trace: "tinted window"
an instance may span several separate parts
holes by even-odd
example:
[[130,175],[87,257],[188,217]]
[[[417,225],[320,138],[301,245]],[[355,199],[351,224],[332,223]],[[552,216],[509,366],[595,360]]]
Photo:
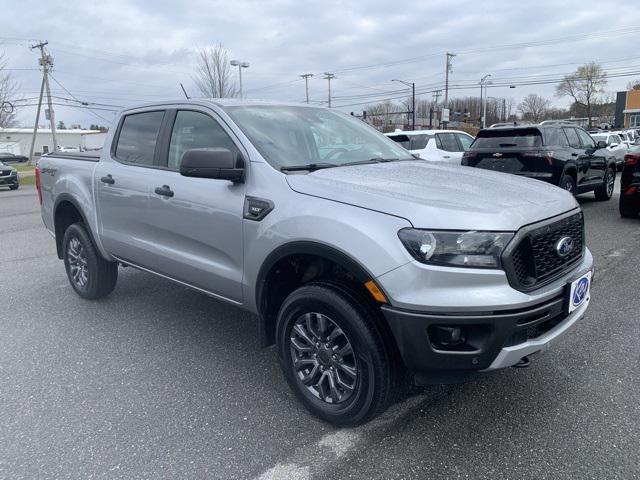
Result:
[[617,135],[610,135],[607,142],[608,145],[619,144],[620,142],[619,137],[618,139]]
[[456,134],[457,137],[462,147],[463,151],[468,151],[473,141],[473,138],[469,137],[468,135],[460,134]]
[[574,148],[581,148],[581,143],[577,133],[575,129],[571,128],[565,128],[563,129],[567,137],[570,146]]
[[548,146],[567,146],[567,141],[566,137],[559,128],[548,128],[544,130],[544,144]]
[[410,135],[402,134],[388,136],[393,140],[393,141],[401,145],[405,148],[409,150],[421,150],[425,148],[429,140],[433,138],[433,135],[421,134]]
[[442,133],[440,134],[436,134],[436,144],[439,149],[450,152],[458,152],[462,150],[458,143],[454,134],[452,133]]
[[512,147],[539,147],[543,145],[542,133],[537,129],[487,129],[479,132],[473,144],[473,149],[482,148],[489,148],[494,149]]
[[593,148],[595,147],[595,143],[591,136],[585,131],[581,129],[576,129],[577,132],[580,138],[582,146],[582,148],[588,149]]
[[170,142],[167,166],[173,169],[179,169],[182,157],[185,152],[190,149],[207,148],[226,148],[237,154],[238,150],[234,143],[217,121],[205,114],[193,111],[177,111]]
[[115,156],[120,160],[131,163],[143,165],[152,165],[153,163],[155,148],[157,139],[164,113],[163,111],[155,111],[129,115],[125,116],[120,132],[116,149]]

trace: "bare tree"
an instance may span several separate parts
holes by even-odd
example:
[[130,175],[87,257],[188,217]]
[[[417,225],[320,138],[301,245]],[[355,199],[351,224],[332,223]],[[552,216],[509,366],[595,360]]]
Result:
[[193,80],[196,85],[203,95],[209,98],[225,98],[237,96],[238,92],[235,81],[232,76],[229,60],[228,52],[220,42],[210,47],[202,49],[199,53],[198,62]]
[[627,84],[627,90],[640,90],[640,79],[637,79],[632,81]]
[[15,125],[15,113],[14,103],[17,85],[10,74],[5,71],[7,61],[4,54],[0,52],[0,128],[7,128]]
[[592,62],[579,67],[575,72],[564,77],[561,83],[556,86],[556,93],[558,97],[568,96],[572,98],[576,105],[583,108],[588,118],[588,125],[592,126],[593,105],[598,103],[600,94],[604,92],[604,87],[607,83],[607,74],[598,63]]
[[528,94],[518,106],[518,110],[522,115],[524,120],[528,120],[537,123],[541,121],[545,116],[550,105],[550,101],[539,95],[535,94]]

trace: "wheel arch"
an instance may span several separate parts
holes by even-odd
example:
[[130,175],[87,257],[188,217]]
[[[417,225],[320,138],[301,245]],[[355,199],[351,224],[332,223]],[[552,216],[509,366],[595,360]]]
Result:
[[284,299],[282,295],[290,293],[286,288],[279,295],[276,290],[279,272],[279,267],[301,259],[313,262],[305,266],[307,270],[301,274],[291,291],[299,286],[317,279],[328,273],[323,271],[309,273],[309,267],[317,261],[326,268],[336,268],[346,274],[345,280],[351,280],[354,287],[359,289],[375,302],[364,284],[372,280],[385,297],[388,298],[382,287],[375,282],[375,277],[361,263],[342,251],[330,245],[312,241],[295,241],[280,246],[270,253],[261,265],[256,281],[255,301],[259,317],[259,329],[260,341],[263,346],[271,345],[274,341],[275,319],[279,306]]
[[95,239],[89,223],[85,214],[79,204],[73,196],[66,193],[61,193],[56,199],[53,210],[54,226],[55,237],[57,253],[59,259],[63,259],[62,243],[65,231],[72,224],[78,222],[83,222],[92,241],[96,245]]

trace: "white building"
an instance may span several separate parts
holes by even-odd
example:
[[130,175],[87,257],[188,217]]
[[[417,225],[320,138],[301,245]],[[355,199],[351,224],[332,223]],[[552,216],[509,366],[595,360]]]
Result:
[[[102,147],[107,134],[98,130],[70,129],[56,130],[58,147],[67,147],[75,149],[79,151],[97,149]],[[7,152],[19,155],[29,156],[33,134],[33,128],[0,128],[0,152]],[[43,153],[47,153],[53,151],[53,141],[50,129],[43,129],[39,128],[37,133],[34,151],[34,156],[39,156]]]

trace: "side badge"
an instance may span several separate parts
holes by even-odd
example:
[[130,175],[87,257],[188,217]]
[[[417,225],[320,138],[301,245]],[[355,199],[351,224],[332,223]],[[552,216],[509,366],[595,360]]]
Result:
[[249,220],[260,221],[266,217],[273,209],[275,205],[271,200],[247,196],[245,199],[243,211],[243,218]]

